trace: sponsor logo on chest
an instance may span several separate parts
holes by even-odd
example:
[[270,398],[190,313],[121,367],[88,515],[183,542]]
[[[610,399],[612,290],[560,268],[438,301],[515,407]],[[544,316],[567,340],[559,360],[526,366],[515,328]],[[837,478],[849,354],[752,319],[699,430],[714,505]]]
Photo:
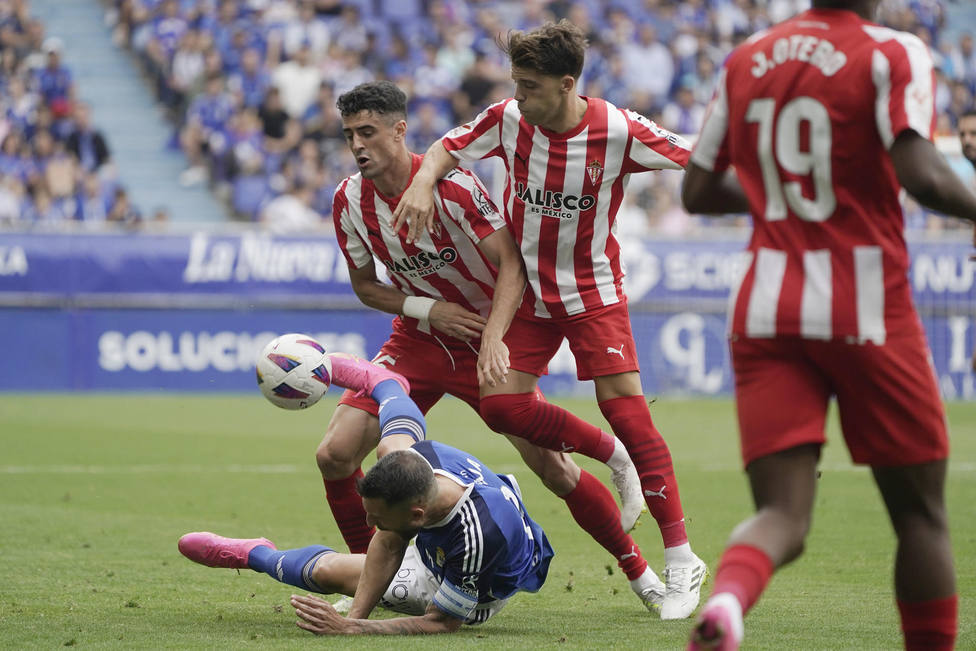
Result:
[[390,273],[400,274],[415,278],[428,276],[436,273],[447,265],[451,264],[458,259],[458,254],[455,248],[447,246],[436,252],[421,251],[416,254],[390,260],[384,259],[384,263]]
[[585,194],[581,196],[535,187],[519,182],[516,187],[516,195],[518,199],[525,203],[527,212],[537,213],[545,217],[553,217],[563,219],[571,219],[577,217],[579,212],[588,210],[594,207],[596,203],[596,199],[593,195]]

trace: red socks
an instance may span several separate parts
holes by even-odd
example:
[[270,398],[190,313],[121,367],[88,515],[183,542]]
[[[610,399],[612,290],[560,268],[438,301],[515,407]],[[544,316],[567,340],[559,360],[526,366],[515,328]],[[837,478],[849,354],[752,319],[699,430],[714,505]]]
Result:
[[362,499],[356,491],[356,482],[358,478],[363,477],[362,469],[358,470],[347,478],[338,480],[324,480],[327,501],[333,514],[338,527],[351,553],[366,553],[369,543],[374,532],[374,528],[366,526],[366,515],[362,505]]
[[727,548],[720,560],[716,573],[712,595],[727,592],[735,596],[742,606],[743,616],[757,602],[775,569],[771,560],[762,550],[754,546],[738,544]]
[[649,509],[661,529],[665,548],[677,546],[688,542],[683,521],[684,517],[670,453],[666,443],[654,426],[644,396],[627,396],[604,401],[598,405],[617,437],[624,443],[640,477],[641,486]]
[[605,485],[595,477],[584,470],[581,474],[578,484],[572,491],[563,497],[575,521],[601,545],[617,559],[619,567],[626,575],[629,580],[635,580],[642,575],[647,565],[631,536],[625,533],[620,524],[620,512],[612,495]]
[[614,449],[613,437],[562,408],[541,400],[536,393],[488,395],[480,400],[480,414],[488,426],[495,431],[521,437],[540,447],[563,452],[576,452],[603,462],[609,459]]
[[950,597],[921,602],[906,602],[898,601],[898,608],[900,613],[906,651],[949,651],[953,649],[956,636],[958,598],[956,594]]
[[[950,597],[920,602],[909,602],[897,601],[899,610],[906,651],[952,651],[957,633],[957,618],[958,598],[956,594]],[[712,594],[729,593],[735,596],[742,605],[743,616],[753,607],[760,597],[774,570],[773,563],[765,553],[757,547],[742,544],[729,547],[724,553],[718,565]]]

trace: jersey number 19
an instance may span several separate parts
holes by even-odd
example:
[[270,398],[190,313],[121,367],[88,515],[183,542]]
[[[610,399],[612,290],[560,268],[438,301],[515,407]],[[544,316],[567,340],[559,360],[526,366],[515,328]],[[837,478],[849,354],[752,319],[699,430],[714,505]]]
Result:
[[[758,124],[758,152],[766,198],[765,219],[770,222],[785,219],[787,215],[787,207],[800,218],[807,221],[822,222],[832,215],[836,206],[836,198],[833,191],[831,165],[832,132],[828,111],[820,102],[813,98],[802,96],[791,100],[777,110],[774,99],[768,98],[755,99],[750,102],[746,114],[746,121]],[[813,198],[804,197],[801,183],[794,181],[782,183],[779,174],[779,167],[792,174],[800,176],[812,176],[814,194]],[[801,150],[801,127],[804,122],[809,126],[809,151]],[[775,121],[775,144],[773,141]]]

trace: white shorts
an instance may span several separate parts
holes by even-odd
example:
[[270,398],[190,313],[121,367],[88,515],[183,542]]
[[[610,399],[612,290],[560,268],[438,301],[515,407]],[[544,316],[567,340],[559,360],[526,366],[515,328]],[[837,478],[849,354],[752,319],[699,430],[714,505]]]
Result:
[[[440,587],[440,583],[431,571],[423,564],[417,547],[411,544],[407,549],[400,567],[393,580],[380,600],[379,605],[394,612],[417,616],[425,614],[433,601],[434,596]],[[466,624],[478,624],[484,622],[503,608],[508,600],[496,600],[487,604],[480,604],[469,617]]]

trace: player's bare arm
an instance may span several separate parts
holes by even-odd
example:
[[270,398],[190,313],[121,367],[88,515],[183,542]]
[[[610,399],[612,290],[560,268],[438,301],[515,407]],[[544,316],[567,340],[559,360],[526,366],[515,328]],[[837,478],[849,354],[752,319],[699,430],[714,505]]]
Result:
[[504,228],[482,239],[478,247],[498,271],[490,314],[482,334],[477,369],[479,384],[493,386],[506,381],[509,365],[509,350],[502,340],[520,304],[526,283],[526,277],[523,259],[508,229]]
[[[895,170],[897,178],[906,191],[927,207],[948,214],[976,222],[976,198],[954,172],[932,143],[909,129],[898,136],[889,151]],[[976,371],[976,352],[971,359],[971,367]],[[974,245],[976,245],[976,231],[974,231]]]
[[683,176],[681,199],[686,210],[691,213],[706,214],[748,213],[750,209],[747,198],[743,189],[731,168],[718,172],[709,171],[690,161]]
[[329,603],[312,595],[305,596],[293,595],[290,601],[300,619],[296,622],[299,627],[318,635],[352,635],[361,634],[384,635],[436,634],[454,632],[461,627],[462,621],[443,612],[431,605],[425,615],[384,620],[353,619],[340,616]]
[[965,185],[930,141],[911,130],[905,130],[898,136],[889,151],[899,183],[916,199],[928,208],[950,215],[976,222],[976,196]]
[[349,614],[349,619],[366,619],[377,605],[401,565],[409,540],[395,531],[377,530],[369,544],[363,569]]
[[413,243],[418,239],[425,229],[429,231],[432,227],[434,211],[434,202],[433,193],[436,182],[458,165],[458,160],[445,149],[439,140],[434,142],[426,152],[421,166],[402,195],[393,214],[394,218],[393,227],[397,232],[405,222],[408,226],[407,243]]
[[[354,291],[361,302],[369,307],[392,314],[405,314],[404,305],[407,295],[391,285],[383,282],[377,276],[374,263],[370,262],[362,268],[356,269],[349,267],[350,281]],[[472,312],[457,304],[439,300],[434,301],[426,317],[432,327],[445,334],[466,341],[479,337],[486,323],[486,319],[479,314]]]
[[383,282],[378,278],[374,263],[372,261],[360,268],[348,267],[351,285],[354,292],[363,304],[374,309],[393,314],[401,314],[403,304],[406,294],[389,284]]

